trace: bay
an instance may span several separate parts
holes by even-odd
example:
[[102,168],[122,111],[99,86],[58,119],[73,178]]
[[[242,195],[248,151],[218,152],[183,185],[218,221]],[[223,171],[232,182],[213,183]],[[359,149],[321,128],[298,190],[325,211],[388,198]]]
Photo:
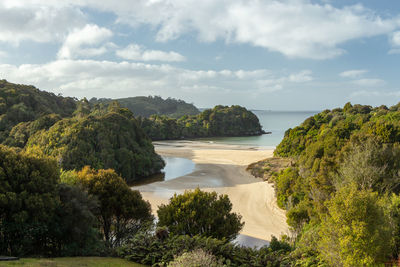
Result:
[[278,111],[256,110],[251,110],[259,119],[261,125],[266,132],[271,132],[270,134],[266,134],[259,136],[237,137],[224,137],[206,138],[200,139],[200,141],[234,145],[238,145],[255,146],[263,148],[274,148],[280,143],[284,136],[285,131],[290,128],[293,128],[299,125],[306,119],[320,112],[321,111]]

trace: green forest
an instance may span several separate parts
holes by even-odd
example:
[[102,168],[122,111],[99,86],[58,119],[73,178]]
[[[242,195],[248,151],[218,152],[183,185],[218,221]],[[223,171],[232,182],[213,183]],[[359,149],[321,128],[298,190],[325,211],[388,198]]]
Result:
[[152,115],[163,115],[174,118],[179,118],[185,115],[196,115],[201,112],[192,104],[187,103],[184,101],[171,98],[164,99],[158,96],[136,96],[138,97],[133,97],[113,99],[101,98],[99,99],[95,98],[91,98],[90,101],[91,104],[101,104],[108,105],[116,100],[120,105],[122,107],[128,108],[135,116],[149,117]]
[[148,118],[139,116],[138,120],[141,127],[152,140],[171,140],[191,138],[198,138],[222,136],[247,136],[260,135],[265,133],[262,128],[256,115],[250,111],[243,107],[235,105],[229,107],[219,105],[211,109],[207,109],[197,115],[190,116],[186,115],[176,119],[165,116],[153,115]]
[[[301,125],[286,131],[284,138],[275,151],[276,159],[269,159],[257,164],[255,172],[264,177],[275,184],[278,205],[287,211],[287,221],[291,228],[293,235],[291,239],[294,251],[289,254],[294,263],[300,266],[374,266],[398,258],[400,243],[399,235],[400,225],[400,104],[390,107],[382,106],[374,108],[366,105],[352,105],[348,102],[344,107],[324,111],[304,121]],[[287,167],[272,172],[273,160],[284,161]]]

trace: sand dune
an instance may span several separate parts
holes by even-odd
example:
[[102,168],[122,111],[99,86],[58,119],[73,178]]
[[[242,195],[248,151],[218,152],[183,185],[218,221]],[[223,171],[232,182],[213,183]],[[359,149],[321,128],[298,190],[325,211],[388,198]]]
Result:
[[196,163],[194,172],[172,180],[134,187],[142,192],[143,197],[150,202],[154,214],[161,203],[168,203],[169,198],[175,193],[182,193],[187,189],[192,189],[199,187],[203,190],[216,192],[228,195],[233,205],[233,210],[241,214],[245,225],[241,233],[256,238],[270,240],[271,235],[279,236],[288,233],[288,228],[284,211],[277,206],[272,185],[250,175],[245,169],[250,163],[272,156],[273,150],[262,150],[252,147],[229,145],[211,144],[202,142],[182,141],[172,141],[168,142],[154,142],[156,150],[160,155],[168,156],[190,158]]

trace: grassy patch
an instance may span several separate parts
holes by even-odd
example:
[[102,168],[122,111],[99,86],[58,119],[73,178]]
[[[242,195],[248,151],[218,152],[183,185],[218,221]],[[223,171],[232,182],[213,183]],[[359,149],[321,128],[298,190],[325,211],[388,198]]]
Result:
[[259,178],[263,178],[266,181],[272,182],[271,178],[272,178],[273,175],[278,173],[282,170],[294,164],[292,160],[293,159],[288,158],[272,157],[273,158],[268,158],[251,164],[247,167],[247,171],[248,171],[254,176]]
[[139,264],[130,262],[126,260],[118,258],[102,257],[66,257],[64,258],[24,258],[17,261],[10,261],[0,262],[0,267],[7,266],[14,266],[37,267],[99,267],[143,267],[144,265]]

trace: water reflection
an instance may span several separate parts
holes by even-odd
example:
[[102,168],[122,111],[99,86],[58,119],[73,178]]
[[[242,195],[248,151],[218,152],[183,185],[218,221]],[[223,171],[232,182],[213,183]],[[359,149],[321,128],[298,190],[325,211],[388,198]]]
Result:
[[174,157],[163,157],[163,158],[166,163],[166,167],[162,170],[165,175],[164,178],[165,181],[171,180],[176,178],[190,173],[194,171],[195,165],[195,164],[192,160],[184,158]]
[[193,172],[195,168],[195,164],[192,160],[184,158],[163,156],[164,162],[165,160],[166,165],[162,171],[162,173],[151,176],[134,182],[129,185],[132,186],[137,186],[149,184],[156,182],[168,181],[182,176]]
[[269,241],[262,239],[257,238],[242,234],[239,234],[236,238],[236,239],[232,241],[234,243],[241,246],[254,248],[260,248],[264,246],[268,246],[269,245]]

